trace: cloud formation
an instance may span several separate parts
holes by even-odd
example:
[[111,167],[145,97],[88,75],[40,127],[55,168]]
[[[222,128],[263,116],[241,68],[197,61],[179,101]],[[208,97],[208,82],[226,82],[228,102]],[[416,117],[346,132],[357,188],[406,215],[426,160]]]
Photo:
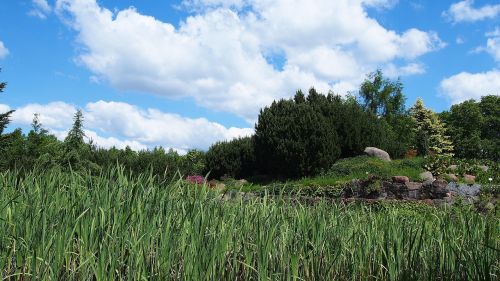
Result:
[[52,7],[48,4],[47,0],[32,0],[32,8],[28,13],[28,15],[40,18],[41,19],[46,19],[48,15],[52,12]]
[[452,22],[456,23],[463,22],[472,22],[495,18],[500,14],[500,4],[492,5],[485,5],[481,7],[477,8],[473,7],[474,3],[474,0],[465,0],[452,4],[447,11],[443,12],[443,16],[449,18]]
[[[127,145],[134,149],[138,150],[160,146],[175,149],[182,152],[192,148],[205,149],[217,141],[228,140],[253,134],[253,128],[237,128],[233,127],[227,128],[219,123],[211,122],[204,118],[186,118],[175,114],[167,113],[154,109],[143,110],[127,103],[98,101],[86,105],[83,109],[84,121],[87,137],[99,146],[108,147],[115,146],[123,149]],[[46,104],[29,104],[16,109],[12,116],[12,125],[27,126],[31,124],[34,113],[39,113],[39,117],[43,126],[60,138],[64,138],[73,121],[73,116],[77,109],[75,106],[62,102],[54,102]],[[0,104],[0,109],[10,107]]]
[[440,89],[441,93],[448,97],[451,101],[454,104],[462,102],[466,100],[473,99],[479,100],[481,96],[488,95],[500,95],[500,70],[491,70],[491,71],[479,73],[475,73],[463,72],[445,79],[440,84]]
[[[366,14],[366,6],[385,7],[393,6],[396,1],[384,0],[317,0],[313,2],[309,0],[239,0],[200,0],[184,1],[184,6],[190,8],[195,12],[176,27],[171,24],[140,13],[133,8],[113,12],[97,4],[95,0],[57,0],[56,10],[60,17],[78,33],[77,41],[84,47],[77,60],[93,72],[98,81],[106,81],[118,89],[142,91],[172,97],[191,97],[199,105],[207,108],[234,113],[250,122],[254,121],[260,108],[271,103],[275,99],[292,96],[297,89],[306,89],[313,86],[324,92],[330,89],[339,90],[355,90],[366,74],[374,69],[392,64],[398,59],[403,59],[408,65],[419,63],[415,60],[424,54],[443,48],[444,44],[436,33],[410,29],[400,34],[385,28]],[[281,69],[267,60],[276,53],[284,54],[284,64]],[[408,71],[402,74],[414,74],[422,71]]]
[[9,50],[7,49],[2,41],[0,41],[0,59],[4,58],[9,54]]

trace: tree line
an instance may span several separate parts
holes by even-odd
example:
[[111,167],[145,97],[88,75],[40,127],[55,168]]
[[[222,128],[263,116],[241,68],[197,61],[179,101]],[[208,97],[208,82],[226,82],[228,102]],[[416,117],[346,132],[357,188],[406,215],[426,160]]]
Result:
[[[387,151],[394,159],[410,155],[450,157],[489,159],[495,161],[500,160],[500,97],[492,95],[483,97],[480,101],[471,100],[452,106],[449,110],[437,114],[426,108],[420,98],[409,110],[404,105],[406,100],[401,81],[386,79],[380,70],[368,75],[360,87],[358,97],[350,95],[343,97],[332,93],[320,94],[313,87],[305,94],[299,90],[292,98],[275,101],[260,111],[253,136],[215,143],[206,151],[190,150],[184,156],[171,149],[167,150],[161,147],[140,151],[134,151],[128,147],[124,149],[99,147],[90,141],[85,142],[84,117],[80,109],[75,113],[72,127],[62,142],[44,128],[38,115],[34,115],[31,130],[25,135],[20,128],[5,134],[12,111],[0,114],[0,170],[13,169],[23,170],[55,168],[76,171],[87,171],[98,174],[101,169],[119,164],[124,166],[128,172],[135,173],[149,171],[161,178],[171,178],[178,173],[182,175],[208,174],[212,178],[228,177],[241,178],[263,175],[280,178],[293,178],[317,174],[327,169],[338,159],[360,155],[366,146],[375,146]],[[5,89],[7,83],[1,82],[0,93]]]

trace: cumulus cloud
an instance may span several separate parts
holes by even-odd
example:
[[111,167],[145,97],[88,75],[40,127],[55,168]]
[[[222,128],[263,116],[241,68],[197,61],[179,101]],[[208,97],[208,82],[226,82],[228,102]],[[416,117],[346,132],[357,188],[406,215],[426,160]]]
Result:
[[472,22],[495,18],[500,14],[500,4],[492,5],[485,5],[481,7],[477,8],[473,7],[474,3],[474,0],[465,0],[452,4],[448,10],[443,12],[443,16],[448,17],[451,21],[455,23],[464,22]]
[[8,111],[10,111],[10,107],[8,105],[4,104],[0,104],[0,113],[4,113]]
[[[424,54],[442,48],[444,44],[436,33],[410,29],[401,34],[383,27],[366,13],[365,6],[382,6],[395,1],[383,0],[317,0],[313,2],[309,0],[238,0],[199,0],[183,1],[184,5],[193,8],[195,12],[177,26],[140,13],[133,8],[113,12],[97,4],[95,0],[57,0],[56,10],[62,20],[78,32],[77,41],[84,47],[77,60],[93,72],[93,80],[106,82],[119,89],[143,91],[171,97],[192,97],[199,106],[234,113],[251,122],[255,121],[259,109],[276,99],[291,96],[298,89],[306,89],[313,86],[325,92],[329,89],[355,90],[366,73],[391,63],[396,59],[411,61]],[[273,52],[284,53],[284,65],[278,69],[266,59],[266,55]]]
[[500,95],[500,70],[493,70],[488,72],[478,73],[473,73],[463,72],[445,79],[440,84],[440,89],[441,93],[448,97],[453,104],[459,103],[469,99],[478,99],[482,96],[487,95]]
[[32,8],[28,13],[28,15],[40,18],[41,19],[46,19],[48,15],[52,12],[52,7],[48,4],[47,0],[32,0]]
[[7,49],[2,41],[0,41],[0,59],[4,58],[9,54],[9,50]]
[[494,61],[500,62],[500,28],[496,27],[494,31],[486,33],[487,38],[488,37],[486,46],[485,50],[496,60]]
[[[232,127],[228,128],[218,123],[212,122],[204,118],[186,118],[176,114],[167,113],[154,109],[143,110],[135,106],[121,102],[113,102],[97,101],[86,105],[83,109],[84,121],[87,137],[99,146],[106,147],[116,146],[122,148],[128,145],[132,148],[137,150],[159,146],[175,149],[182,152],[192,148],[206,149],[216,141],[227,140],[253,134],[253,128],[238,128]],[[47,104],[28,104],[17,109],[12,116],[13,124],[25,126],[31,124],[34,114],[38,112],[41,123],[62,140],[73,122],[73,116],[77,108],[73,105],[62,102],[55,102]]]

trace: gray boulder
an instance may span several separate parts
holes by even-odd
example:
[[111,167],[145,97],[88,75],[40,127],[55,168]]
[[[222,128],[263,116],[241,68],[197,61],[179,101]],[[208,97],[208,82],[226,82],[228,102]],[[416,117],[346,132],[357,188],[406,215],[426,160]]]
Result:
[[454,182],[450,182],[447,187],[453,195],[458,196],[469,197],[474,196],[478,196],[480,192],[481,186],[477,184],[470,185],[466,184],[459,184]]
[[384,161],[391,161],[390,155],[385,151],[375,147],[366,147],[364,151],[367,155],[378,158]]
[[423,171],[420,175],[420,179],[423,181],[434,181],[434,177],[432,173],[428,171],[424,172]]

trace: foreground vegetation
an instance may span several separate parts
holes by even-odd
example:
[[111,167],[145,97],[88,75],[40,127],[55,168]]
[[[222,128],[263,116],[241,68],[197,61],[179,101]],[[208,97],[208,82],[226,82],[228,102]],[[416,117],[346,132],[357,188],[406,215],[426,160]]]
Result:
[[121,167],[104,171],[98,176],[64,172],[56,170],[31,172],[22,177],[16,171],[0,173],[0,275],[2,279],[85,280],[147,279],[166,280],[371,280],[497,280],[500,273],[500,221],[498,216],[481,214],[465,208],[437,209],[423,205],[345,205],[322,201],[313,205],[267,197],[250,200],[222,201],[220,194],[187,183],[181,179],[168,182],[159,182],[150,174],[126,175]]

